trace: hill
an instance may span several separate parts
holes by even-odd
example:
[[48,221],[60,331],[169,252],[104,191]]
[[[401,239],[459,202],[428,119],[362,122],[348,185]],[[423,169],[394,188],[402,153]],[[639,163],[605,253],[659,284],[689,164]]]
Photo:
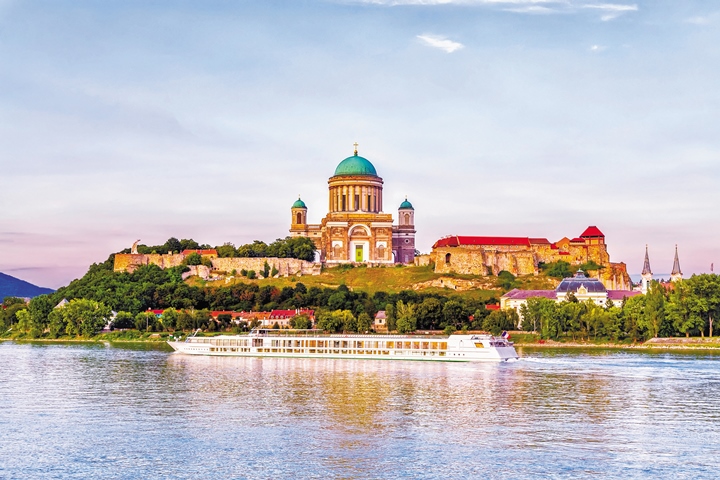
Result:
[[6,297],[26,297],[30,298],[45,294],[54,292],[54,290],[49,288],[41,287],[0,272],[0,301]]
[[[391,294],[409,290],[419,292],[458,296],[485,300],[493,297],[497,298],[511,288],[534,289],[554,289],[558,281],[544,275],[519,277],[510,285],[503,287],[497,277],[481,277],[469,275],[449,274],[436,274],[430,266],[419,267],[409,266],[398,268],[370,268],[361,266],[353,268],[334,267],[324,269],[322,274],[317,276],[297,276],[251,280],[260,286],[271,285],[279,288],[292,287],[299,281],[308,287],[335,288],[345,284],[350,290],[365,292],[372,295],[380,290]],[[241,277],[213,282],[204,282],[192,276],[188,283],[199,286],[205,285],[218,287],[250,282],[248,279]]]

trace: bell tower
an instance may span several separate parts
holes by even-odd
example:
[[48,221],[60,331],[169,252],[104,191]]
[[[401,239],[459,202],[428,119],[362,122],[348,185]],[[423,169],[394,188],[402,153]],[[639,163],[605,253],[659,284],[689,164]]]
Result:
[[415,251],[415,241],[414,208],[407,198],[402,202],[398,209],[398,224],[393,229],[393,251],[396,263],[409,264],[414,263]]
[[652,280],[652,272],[650,266],[648,250],[648,246],[646,244],[646,249],[644,263],[642,273],[641,272],[642,278],[642,293],[645,294],[647,293],[649,285]]
[[675,253],[674,262],[670,278],[672,282],[676,282],[682,280],[683,276],[680,268],[679,261],[677,245],[675,247]]
[[305,203],[301,199],[299,195],[297,200],[294,202],[291,208],[291,232],[294,230],[305,230],[307,226],[307,208]]

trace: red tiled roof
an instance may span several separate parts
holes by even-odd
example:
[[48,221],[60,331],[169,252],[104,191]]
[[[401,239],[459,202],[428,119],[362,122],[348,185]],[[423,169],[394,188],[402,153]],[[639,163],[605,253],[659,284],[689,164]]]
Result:
[[530,239],[527,237],[500,237],[478,236],[452,236],[438,240],[433,246],[433,248],[444,247],[452,247],[464,245],[517,245],[530,246]]
[[585,240],[582,238],[578,238],[580,237],[569,240],[572,243],[585,243]]
[[605,235],[595,226],[590,226],[579,236],[582,237],[604,237]]
[[570,253],[569,252],[561,251],[557,253],[560,255],[570,255]]
[[182,251],[183,256],[184,255],[189,255],[193,253],[197,253],[201,255],[218,255],[217,250],[215,249],[207,249],[203,250],[197,249],[187,249]]
[[545,238],[529,238],[529,242],[532,244],[550,244],[549,240]]
[[500,310],[500,305],[498,304],[486,304],[485,307],[486,310]]
[[280,319],[291,318],[295,316],[300,314],[304,314],[312,317],[314,314],[314,310],[306,310],[301,309],[297,310],[272,310],[270,313],[270,318],[275,319]]

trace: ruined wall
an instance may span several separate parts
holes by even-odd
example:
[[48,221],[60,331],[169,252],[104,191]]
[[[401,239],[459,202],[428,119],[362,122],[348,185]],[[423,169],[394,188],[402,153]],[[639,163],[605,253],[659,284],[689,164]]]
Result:
[[[216,257],[211,259],[214,269],[228,273],[234,270],[254,270],[259,273],[263,270],[265,262],[269,263],[271,270],[274,265],[278,270],[280,275],[315,275],[320,274],[320,265],[305,261],[291,258],[220,258]],[[119,272],[123,271],[132,272],[140,266],[144,265],[153,264],[165,269],[181,265],[186,256],[180,254],[115,254],[114,271]]]
[[253,270],[259,273],[264,269],[265,261],[269,264],[271,270],[274,266],[278,271],[280,276],[291,275],[319,275],[321,271],[320,265],[308,261],[291,258],[216,258],[212,259],[213,269],[229,273],[235,270],[239,273],[243,269],[248,271]]
[[[478,275],[486,275],[490,273],[495,275],[504,270],[516,275],[526,275],[537,274],[537,260],[531,249],[514,246],[489,246],[484,248],[480,246],[471,246],[467,247],[445,247],[434,249],[430,256],[435,263],[435,273],[456,273]],[[449,253],[449,262],[447,257]]]
[[114,265],[114,271],[119,272],[125,271],[132,272],[140,266],[144,265],[153,264],[165,269],[181,265],[185,257],[183,254],[115,254]]
[[455,247],[442,247],[434,249],[429,256],[431,261],[435,263],[435,273],[458,273],[484,276],[490,272],[495,275],[504,270],[516,275],[538,275],[538,262],[550,263],[562,260],[576,266],[592,261],[605,267],[598,272],[588,272],[593,276],[599,278],[608,289],[622,290],[631,288],[630,278],[624,263],[610,263],[606,244],[584,245],[568,245],[565,252],[550,248],[550,245],[542,244],[528,247],[516,246],[477,245]]

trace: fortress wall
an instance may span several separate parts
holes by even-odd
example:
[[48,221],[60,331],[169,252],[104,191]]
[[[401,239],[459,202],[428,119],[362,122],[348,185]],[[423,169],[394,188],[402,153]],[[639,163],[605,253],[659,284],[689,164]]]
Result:
[[213,269],[229,273],[235,269],[238,273],[242,270],[253,270],[259,273],[264,269],[265,262],[268,263],[271,269],[275,267],[281,276],[286,275],[316,275],[320,273],[320,265],[308,261],[291,258],[274,258],[256,257],[252,258],[212,258]]
[[114,265],[114,271],[119,272],[125,271],[130,272],[143,265],[153,264],[158,266],[163,269],[181,265],[185,255],[179,254],[115,254]]

